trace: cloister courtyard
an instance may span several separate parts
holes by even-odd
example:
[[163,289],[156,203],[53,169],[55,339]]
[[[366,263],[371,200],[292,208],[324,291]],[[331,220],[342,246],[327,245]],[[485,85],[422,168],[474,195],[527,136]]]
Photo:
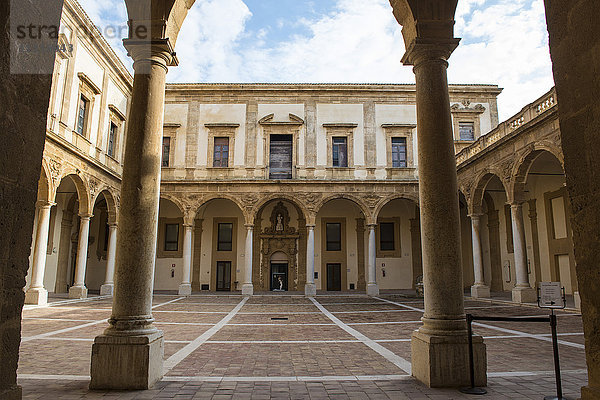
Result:
[[[406,293],[385,293],[376,298],[358,294],[334,294],[323,292],[312,298],[292,293],[281,294],[259,293],[250,298],[235,294],[196,294],[186,297],[155,293],[152,310],[156,326],[164,332],[164,377],[153,389],[145,391],[89,391],[91,346],[95,337],[103,333],[111,313],[112,297],[94,296],[84,300],[71,300],[54,295],[47,306],[25,306],[23,313],[23,328],[18,375],[24,399],[69,399],[82,398],[125,399],[264,399],[268,398],[295,399],[451,399],[478,398],[452,389],[429,389],[410,376],[410,334],[421,326],[423,300]],[[555,393],[553,358],[550,330],[548,323],[474,322],[473,332],[483,336],[487,349],[488,393],[485,399],[538,399]],[[580,388],[587,384],[581,315],[568,310],[557,311],[560,356],[563,388],[566,398],[577,398]],[[536,316],[549,314],[532,304],[516,305],[500,300],[475,300],[465,298],[465,313],[483,316]]]

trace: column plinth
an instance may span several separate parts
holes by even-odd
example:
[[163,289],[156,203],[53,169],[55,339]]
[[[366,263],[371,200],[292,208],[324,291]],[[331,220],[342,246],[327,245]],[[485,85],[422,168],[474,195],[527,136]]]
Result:
[[174,58],[173,49],[168,39],[158,39],[139,41],[129,39],[124,41],[125,46],[134,60],[134,79],[130,114],[127,130],[121,193],[121,204],[118,228],[113,307],[109,325],[103,335],[96,337],[92,350],[90,389],[144,390],[149,388],[163,376],[164,334],[153,325],[152,302],[156,248],[161,172],[161,152],[166,74],[168,65],[172,65]]
[[371,224],[367,226],[369,230],[368,245],[368,280],[366,289],[367,295],[372,296],[379,296],[379,288],[376,281],[376,238],[375,231],[376,225]]
[[[424,297],[425,308],[422,327],[413,333],[411,341],[412,353],[412,373],[415,378],[431,387],[455,387],[466,386],[470,384],[467,328],[465,316],[461,258],[460,223],[456,166],[447,77],[448,58],[458,44],[459,39],[417,39],[408,48],[402,62],[413,65],[416,78],[417,124],[419,128],[418,143],[419,185]],[[486,385],[485,344],[480,336],[474,336],[474,344],[476,385]]]
[[314,257],[315,242],[314,231],[315,225],[306,225],[307,229],[307,242],[306,273],[305,296],[312,297],[316,296],[316,286],[314,282],[315,263],[314,261],[315,255]]

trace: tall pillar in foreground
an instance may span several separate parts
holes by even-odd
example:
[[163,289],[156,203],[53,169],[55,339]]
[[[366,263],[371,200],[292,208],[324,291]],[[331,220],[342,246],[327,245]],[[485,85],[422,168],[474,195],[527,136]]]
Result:
[[523,218],[522,203],[516,202],[511,205],[511,214],[514,250],[516,281],[516,285],[512,292],[512,297],[513,301],[518,303],[533,302],[537,301],[537,294],[535,289],[531,288],[529,280],[524,222]]
[[253,260],[253,234],[254,224],[247,224],[246,227],[247,231],[246,235],[245,250],[245,263],[244,282],[242,288],[242,295],[252,296],[253,294],[252,272]]
[[482,214],[471,214],[470,216],[472,228],[472,238],[474,278],[474,283],[471,288],[471,296],[475,298],[490,298],[490,288],[485,284],[484,277],[484,271],[482,250],[481,241],[481,218]]
[[[412,375],[430,387],[447,387],[466,386],[470,383],[469,372],[468,341],[464,308],[457,176],[447,78],[448,59],[458,44],[458,39],[437,39],[421,40],[417,37],[409,47],[402,61],[406,64],[413,65],[416,78],[420,211],[423,266],[424,302],[423,326],[412,334]],[[485,347],[481,337],[475,336],[474,344],[476,385],[486,385]]]
[[193,224],[185,224],[184,227],[183,254],[183,271],[182,282],[179,286],[178,294],[188,296],[186,295],[191,295],[192,291],[191,280],[192,256],[192,238]]
[[314,225],[306,225],[307,229],[307,240],[306,273],[305,296],[316,296],[316,286],[314,282],[315,262],[315,248]]
[[69,290],[69,298],[73,298],[82,299],[87,298],[88,291],[85,285],[85,279],[87,263],[88,248],[89,230],[91,215],[80,215],[80,227],[78,241],[78,245],[75,272],[75,278],[74,285]]
[[48,293],[44,286],[44,278],[48,240],[51,208],[54,204],[49,202],[39,202],[38,207],[38,218],[36,238],[34,246],[34,250],[31,271],[32,277],[30,286],[25,294],[25,304],[47,305]]
[[368,225],[369,230],[368,243],[368,274],[367,291],[367,295],[372,296],[379,296],[379,289],[376,280],[376,240],[375,229],[377,225],[373,224]]
[[168,39],[139,40],[129,39],[124,41],[125,46],[134,60],[134,81],[124,160],[118,233],[115,283],[112,315],[109,321],[110,325],[101,336],[96,337],[92,350],[90,389],[148,389],[163,376],[164,334],[153,325],[152,302],[156,247],[161,169],[161,149],[166,75],[168,66],[175,62],[173,49]]
[[109,234],[108,241],[107,260],[105,282],[100,289],[100,295],[113,295],[114,289],[114,281],[115,259],[116,254],[117,234],[117,224],[112,222],[109,226]]

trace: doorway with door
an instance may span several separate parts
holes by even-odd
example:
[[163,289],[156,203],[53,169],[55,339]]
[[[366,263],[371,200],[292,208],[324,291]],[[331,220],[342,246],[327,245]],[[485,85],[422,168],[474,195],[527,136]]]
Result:
[[342,284],[341,263],[326,263],[327,281],[327,291],[341,291]]
[[218,261],[217,265],[216,288],[217,291],[231,291],[231,267],[232,263],[229,261]]
[[288,291],[288,262],[271,262],[271,282],[270,291]]

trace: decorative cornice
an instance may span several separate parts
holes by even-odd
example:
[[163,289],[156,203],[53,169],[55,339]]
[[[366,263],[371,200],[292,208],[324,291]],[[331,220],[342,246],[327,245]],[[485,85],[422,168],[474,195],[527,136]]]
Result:
[[102,92],[100,88],[89,78],[89,76],[82,72],[79,72],[77,75],[79,79],[89,86],[91,88],[95,95],[97,95],[101,93]]

